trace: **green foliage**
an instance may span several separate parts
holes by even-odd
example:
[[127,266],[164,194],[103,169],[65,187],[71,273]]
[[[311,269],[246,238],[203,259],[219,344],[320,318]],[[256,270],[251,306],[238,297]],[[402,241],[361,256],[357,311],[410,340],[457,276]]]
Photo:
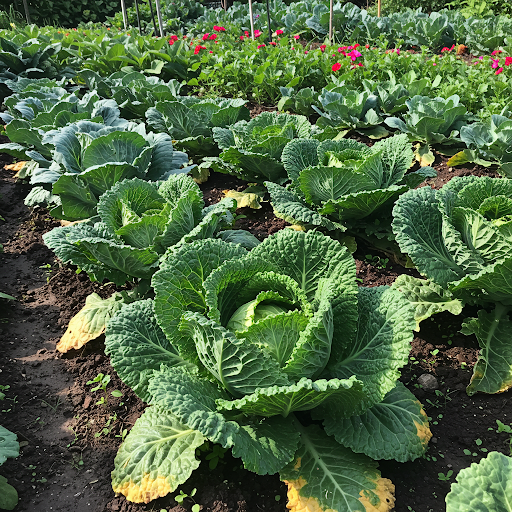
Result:
[[[402,393],[386,398],[400,418],[400,424],[381,420],[386,415],[377,410],[367,419],[354,417],[374,409],[396,385],[399,367],[406,363],[413,322],[412,310],[397,292],[384,287],[357,291],[353,258],[339,243],[319,233],[283,230],[267,239],[250,252],[218,240],[201,240],[170,250],[152,281],[156,300],[126,306],[110,321],[106,335],[106,349],[119,376],[136,390],[138,395],[158,408],[185,428],[217,446],[206,459],[216,462],[230,447],[234,457],[241,458],[246,468],[259,474],[280,473],[287,480],[292,471],[313,484],[307,489],[316,500],[324,499],[325,489],[315,489],[306,452],[321,458],[322,473],[315,476],[319,481],[329,479],[337,490],[328,505],[337,510],[348,495],[364,488],[377,502],[389,494],[374,494],[379,476],[374,461],[361,453],[373,452],[380,457],[410,460],[422,454],[430,435],[419,406]],[[147,443],[138,420],[119,452],[113,476],[114,489],[135,501],[142,501],[142,493],[147,487],[148,468],[126,466],[126,451],[139,453],[130,460],[149,460],[147,449],[157,450],[152,460],[162,460],[165,447]],[[318,427],[303,428],[293,411],[310,411],[335,437],[342,433],[334,426],[347,418],[368,423],[368,429],[380,429],[385,445],[392,438],[401,439],[394,447],[389,446],[385,453],[354,429],[352,438],[330,438]],[[171,482],[145,498],[153,499],[171,491],[189,477],[176,469],[157,470],[161,481]],[[378,361],[378,372],[360,363],[364,360]],[[157,425],[152,432],[171,441]],[[358,482],[355,487],[345,480],[347,473]],[[176,456],[166,458],[171,464]],[[300,456],[303,465],[295,463]]]
[[[504,391],[510,386],[511,378],[510,372],[512,357],[508,333],[510,328],[509,311],[512,304],[512,290],[510,286],[512,239],[510,227],[512,211],[512,180],[469,176],[454,178],[437,192],[427,187],[407,192],[397,202],[393,211],[393,230],[402,251],[408,254],[420,272],[443,289],[428,297],[424,296],[423,304],[417,306],[424,311],[416,316],[421,319],[440,310],[439,297],[443,295],[451,302],[456,299],[464,304],[475,304],[495,309],[490,312],[479,310],[477,318],[466,319],[462,333],[476,335],[482,350],[467,392],[473,394],[478,391],[492,393]],[[404,292],[413,302],[415,294],[410,288]],[[412,279],[422,286],[427,287],[428,283]],[[431,306],[425,305],[428,300],[432,302]]]
[[[0,466],[9,458],[15,458],[19,456],[19,445],[16,435],[0,425]],[[7,483],[7,479],[0,475],[0,509],[5,510],[13,510],[16,506],[18,502],[18,495],[16,490],[12,486]]]

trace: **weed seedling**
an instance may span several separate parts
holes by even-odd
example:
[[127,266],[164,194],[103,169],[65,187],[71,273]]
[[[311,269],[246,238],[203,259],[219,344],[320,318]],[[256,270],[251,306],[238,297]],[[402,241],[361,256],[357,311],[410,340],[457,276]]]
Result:
[[440,472],[438,474],[438,479],[441,481],[449,481],[451,477],[453,474],[453,470],[448,470],[446,474],[446,476],[444,473]]
[[[94,379],[85,383],[88,385],[97,384],[95,387],[91,388],[91,392],[95,392],[101,389],[104,394],[96,404],[99,405],[108,404],[108,394],[106,389],[111,380],[110,374],[104,375],[103,373],[99,373]],[[114,397],[123,397],[122,393],[118,390],[114,390],[109,393]]]

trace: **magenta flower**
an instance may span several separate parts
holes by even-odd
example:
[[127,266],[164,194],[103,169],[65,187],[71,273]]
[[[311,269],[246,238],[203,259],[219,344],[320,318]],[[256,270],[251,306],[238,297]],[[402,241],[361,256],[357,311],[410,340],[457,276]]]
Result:
[[300,36],[297,34],[292,37],[296,40],[299,40]]
[[495,75],[499,75],[502,71],[503,73],[504,68],[502,67],[500,67],[495,73]]
[[351,52],[346,55],[352,59],[350,60],[354,61],[363,54],[356,50],[352,50]]
[[257,46],[257,49],[259,49],[266,46],[265,44],[261,44]]
[[280,29],[279,29],[277,30],[276,31],[276,35],[280,35],[284,33],[284,31]]
[[508,56],[505,59],[505,66],[509,66],[512,65],[512,57]]
[[491,58],[492,63],[491,66],[494,70],[495,69],[499,67],[499,58],[497,59],[493,59]]

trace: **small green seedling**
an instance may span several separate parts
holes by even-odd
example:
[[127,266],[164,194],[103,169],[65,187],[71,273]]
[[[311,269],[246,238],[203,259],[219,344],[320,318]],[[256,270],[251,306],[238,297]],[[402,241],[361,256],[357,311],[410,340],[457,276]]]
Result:
[[[103,373],[99,373],[94,379],[85,383],[88,385],[97,384],[95,387],[91,388],[91,392],[95,392],[101,389],[104,394],[96,404],[97,405],[108,404],[108,395],[106,389],[111,380],[110,374],[104,375]],[[114,390],[109,393],[114,397],[121,397],[124,395],[118,390]]]
[[438,474],[438,479],[441,481],[449,481],[451,477],[453,474],[453,470],[448,470],[446,474],[446,476],[444,473],[440,472]]

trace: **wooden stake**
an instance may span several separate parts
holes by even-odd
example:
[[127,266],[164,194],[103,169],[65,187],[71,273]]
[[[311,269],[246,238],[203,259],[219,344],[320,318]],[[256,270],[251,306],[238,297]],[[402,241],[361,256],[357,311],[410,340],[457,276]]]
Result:
[[381,17],[381,0],[378,0],[378,8],[377,17]]

